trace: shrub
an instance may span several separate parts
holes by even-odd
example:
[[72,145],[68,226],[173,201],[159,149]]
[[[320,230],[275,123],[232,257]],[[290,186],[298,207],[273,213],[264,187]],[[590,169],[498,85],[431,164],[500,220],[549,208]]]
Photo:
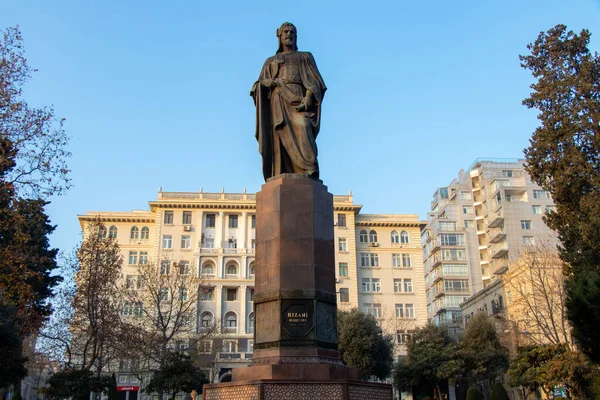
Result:
[[478,389],[474,387],[470,387],[467,391],[466,398],[466,400],[484,400],[484,396],[483,395]]
[[510,399],[507,392],[504,387],[500,382],[498,382],[494,384],[491,394],[491,400],[510,400]]

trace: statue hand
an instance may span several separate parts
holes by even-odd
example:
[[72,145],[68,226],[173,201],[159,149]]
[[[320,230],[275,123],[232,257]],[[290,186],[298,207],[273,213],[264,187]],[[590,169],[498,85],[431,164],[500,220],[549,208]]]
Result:
[[276,86],[277,86],[276,80],[274,79],[266,79],[262,81],[261,80],[261,85],[268,88],[272,88]]

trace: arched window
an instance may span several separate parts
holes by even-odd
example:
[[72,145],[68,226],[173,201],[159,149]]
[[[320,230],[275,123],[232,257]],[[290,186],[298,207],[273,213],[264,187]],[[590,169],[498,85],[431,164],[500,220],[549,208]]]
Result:
[[207,328],[212,326],[213,324],[213,317],[211,313],[209,312],[204,312],[201,316],[201,325],[203,328]]
[[255,321],[255,317],[254,313],[251,313],[248,318],[248,328],[247,333],[253,333],[254,331]]
[[206,263],[202,268],[202,274],[205,275],[214,275],[214,268],[212,264],[210,263]]
[[237,330],[237,318],[236,314],[232,312],[228,312],[225,316],[225,332],[236,332]]
[[368,235],[366,230],[361,230],[359,233],[359,242],[362,243],[367,243],[368,241]]
[[409,236],[407,232],[408,231],[403,230],[400,235],[401,243],[404,244],[409,244]]
[[398,232],[394,230],[394,231],[391,232],[391,243],[394,244],[398,244],[399,242],[399,237]]
[[375,230],[371,230],[369,233],[369,241],[372,242],[378,242],[377,233]]
[[115,239],[117,238],[117,229],[114,225],[110,227],[109,232],[109,237]]
[[142,240],[147,239],[149,239],[149,228],[147,227],[143,227],[141,231],[141,238]]
[[237,275],[237,265],[233,264],[228,264],[226,270],[226,274],[229,275]]
[[251,263],[249,269],[249,274],[250,276],[254,276],[255,274],[255,267],[254,263]]
[[137,226],[133,226],[131,229],[130,234],[130,239],[138,239],[139,237],[139,228]]
[[108,234],[108,231],[106,227],[102,225],[103,226],[100,226],[98,233],[98,237],[101,239],[106,239]]

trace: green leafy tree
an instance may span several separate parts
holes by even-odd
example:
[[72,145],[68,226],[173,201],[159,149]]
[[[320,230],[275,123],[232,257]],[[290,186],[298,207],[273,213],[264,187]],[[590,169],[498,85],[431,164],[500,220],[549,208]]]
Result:
[[177,393],[184,392],[189,393],[193,390],[202,391],[202,387],[207,381],[203,372],[197,367],[193,363],[189,356],[177,352],[175,353],[169,353],[166,358],[166,361],[161,369],[155,372],[151,380],[145,389],[146,393],[158,392],[162,394],[164,390],[169,390],[172,395],[172,399],[174,400]]
[[[17,308],[13,305],[2,300],[0,304],[0,387],[6,387],[24,377],[27,372],[24,365],[25,360],[22,354],[22,343],[20,337],[20,329],[16,320]],[[0,291],[0,300],[3,298],[2,291]]]
[[90,396],[90,392],[101,392],[107,389],[110,385],[110,377],[95,376],[92,371],[79,369],[65,369],[54,374],[47,380],[47,386],[41,390],[45,397],[51,400],[65,400],[69,399],[78,400],[89,400]]
[[524,390],[522,395],[526,396],[541,389],[549,396],[555,386],[565,386],[572,397],[579,398],[587,398],[594,390],[593,386],[598,375],[597,367],[592,365],[582,353],[569,350],[565,344],[553,345],[533,345],[519,348],[517,355],[511,362],[508,373],[510,386],[515,387],[521,386]]
[[[520,57],[522,66],[530,71],[536,80],[531,86],[533,90],[530,96],[523,101],[525,106],[539,110],[538,118],[541,124],[532,135],[530,146],[525,151],[527,163],[526,168],[534,181],[550,192],[556,205],[556,212],[547,213],[545,220],[549,227],[556,231],[561,242],[560,253],[561,259],[566,262],[568,318],[573,325],[573,334],[580,348],[596,362],[600,362],[600,312],[597,307],[587,308],[587,304],[598,304],[600,275],[600,203],[597,196],[600,191],[600,87],[600,55],[589,51],[590,32],[584,29],[578,34],[568,31],[565,25],[558,25],[546,32],[540,33],[536,41],[527,46],[531,53]],[[591,287],[597,289],[587,294],[584,289]]]
[[474,384],[481,382],[488,388],[491,386],[490,382],[504,374],[509,366],[508,350],[501,344],[494,326],[489,320],[485,313],[478,313],[470,321],[465,331],[464,337],[459,345],[458,356],[464,360],[465,366],[465,374],[464,378],[467,383]]
[[382,330],[373,316],[361,312],[357,309],[353,309],[349,311],[338,311],[338,346],[342,361],[347,365],[359,368],[363,379],[368,379],[374,376],[381,380],[383,380],[390,376],[393,361],[392,340],[390,336],[384,335]]
[[406,390],[414,386],[418,386],[424,383],[431,386],[436,399],[443,399],[442,387],[446,387],[448,382],[457,382],[462,379],[464,372],[464,363],[457,355],[456,345],[452,341],[445,329],[430,323],[425,327],[416,330],[407,345],[407,357],[395,365],[394,372],[394,381],[399,390]]

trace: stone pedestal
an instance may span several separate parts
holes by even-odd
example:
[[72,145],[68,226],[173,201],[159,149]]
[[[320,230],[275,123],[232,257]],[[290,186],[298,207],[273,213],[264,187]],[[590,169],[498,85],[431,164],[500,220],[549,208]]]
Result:
[[204,400],[231,399],[295,399],[386,400],[392,399],[391,385],[361,382],[359,370],[345,366],[341,363],[337,346],[337,322],[333,209],[333,197],[322,183],[304,175],[284,174],[268,180],[257,195],[255,298],[255,336],[253,362],[250,367],[233,369],[232,382],[204,386]]

